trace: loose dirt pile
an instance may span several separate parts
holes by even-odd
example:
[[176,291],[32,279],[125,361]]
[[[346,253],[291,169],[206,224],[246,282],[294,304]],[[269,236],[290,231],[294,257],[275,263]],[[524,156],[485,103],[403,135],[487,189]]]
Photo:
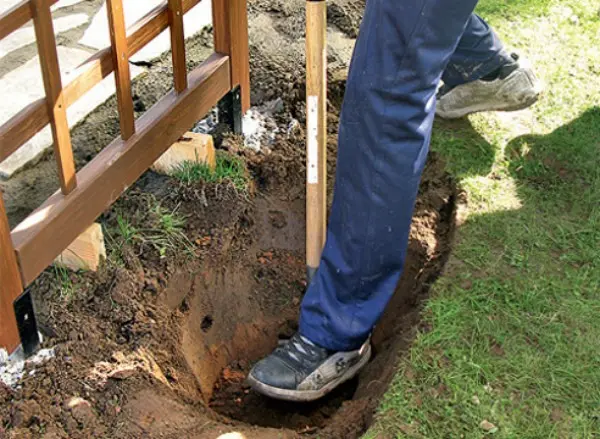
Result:
[[[405,272],[395,294],[374,335],[374,358],[361,375],[322,401],[309,404],[285,404],[260,397],[245,386],[244,377],[252,364],[276,346],[278,339],[290,336],[295,331],[299,306],[306,287],[304,267],[304,136],[302,128],[287,131],[291,118],[304,122],[302,48],[291,57],[278,58],[261,46],[269,41],[280,49],[286,45],[271,38],[269,32],[281,32],[296,44],[303,31],[303,1],[251,1],[254,100],[259,103],[278,95],[285,103],[278,120],[281,130],[271,147],[258,153],[240,148],[237,139],[226,139],[221,148],[245,158],[251,181],[249,189],[242,191],[229,184],[184,183],[148,172],[101,219],[108,233],[109,261],[98,274],[74,274],[50,268],[31,287],[38,309],[38,318],[48,346],[56,346],[56,357],[25,377],[18,389],[0,388],[0,438],[34,438],[216,438],[235,431],[247,438],[357,438],[367,429],[379,400],[393,376],[398,355],[406,349],[418,324],[419,304],[442,269],[448,255],[454,227],[455,187],[435,154],[430,158],[422,183],[414,217]],[[330,76],[329,137],[329,175],[334,176],[337,125],[345,81],[339,70]],[[338,1],[329,5],[341,31],[353,37],[359,16],[357,3]],[[182,234],[173,233],[157,244],[152,235],[170,211],[186,219]],[[350,4],[358,15],[342,13]],[[256,39],[262,25],[264,41]]]

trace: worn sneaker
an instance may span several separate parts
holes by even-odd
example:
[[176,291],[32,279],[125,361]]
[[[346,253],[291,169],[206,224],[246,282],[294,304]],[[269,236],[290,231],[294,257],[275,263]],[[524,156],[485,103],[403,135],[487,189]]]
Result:
[[474,81],[451,88],[442,85],[438,93],[436,115],[446,119],[453,119],[460,118],[472,113],[486,111],[512,111],[524,109],[534,104],[538,99],[543,87],[531,68],[526,62],[520,61],[518,55],[512,54],[513,62],[506,64],[491,74],[479,80]]
[[276,399],[292,401],[312,401],[321,398],[340,385],[354,377],[369,361],[371,354],[371,348],[369,340],[358,350],[346,352],[332,352],[318,346],[299,334],[295,334],[291,339],[280,344],[273,353],[256,364],[250,372],[248,382],[255,391]]

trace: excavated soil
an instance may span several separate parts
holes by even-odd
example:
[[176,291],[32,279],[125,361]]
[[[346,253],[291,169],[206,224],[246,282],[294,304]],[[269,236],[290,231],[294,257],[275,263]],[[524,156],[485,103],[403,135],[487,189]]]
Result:
[[123,245],[121,263],[109,263],[98,274],[70,275],[74,291],[67,297],[59,287],[55,271],[49,269],[31,286],[47,345],[56,346],[57,357],[36,369],[35,374],[26,376],[17,390],[0,389],[1,433],[10,438],[166,437],[217,438],[226,433],[239,432],[246,438],[314,437],[325,438],[357,438],[368,428],[380,398],[393,376],[398,356],[407,349],[418,322],[419,307],[431,284],[441,272],[449,251],[454,225],[454,186],[437,157],[432,156],[425,172],[412,227],[406,269],[390,306],[374,333],[374,358],[356,380],[346,384],[319,403],[291,404],[273,401],[252,392],[243,381],[252,364],[275,347],[279,338],[289,337],[295,330],[300,301],[306,286],[304,279],[304,212],[302,140],[291,142],[281,140],[270,154],[245,154],[255,183],[249,193],[242,193],[229,184],[183,186],[171,179],[148,174],[101,218],[109,231],[118,226],[118,217],[134,218],[133,226],[143,230],[152,211],[148,199],[149,193],[167,209],[175,209],[188,219],[185,232],[194,245],[193,256],[174,253],[161,256],[153,247],[139,242]]
[[[456,188],[438,156],[432,155],[424,173],[412,225],[405,271],[394,296],[373,337],[374,357],[359,376],[319,402],[304,404],[279,403],[252,392],[243,381],[250,366],[296,330],[299,306],[306,288],[304,256],[305,165],[303,128],[288,130],[290,120],[296,118],[303,126],[303,71],[298,46],[303,30],[303,1],[258,0],[250,2],[253,85],[253,101],[258,104],[280,96],[285,107],[273,122],[281,128],[272,145],[258,153],[239,147],[239,140],[227,137],[220,147],[240,156],[246,161],[251,182],[249,191],[240,191],[229,183],[185,185],[173,179],[147,172],[100,220],[106,229],[110,258],[98,273],[74,274],[47,269],[31,287],[45,346],[56,348],[56,357],[27,374],[16,390],[0,386],[0,438],[192,438],[196,439],[255,438],[357,438],[368,429],[381,396],[393,377],[398,359],[410,344],[419,321],[420,305],[443,268],[450,250],[454,228]],[[186,240],[160,250],[145,239],[119,239],[110,231],[124,230],[123,217],[137,231],[152,230],[157,204],[186,218],[184,229]],[[341,64],[329,74],[329,180],[333,180],[339,111],[344,89],[344,63],[333,53],[330,62]],[[349,39],[356,35],[362,5],[357,1],[333,1],[329,7],[332,27]],[[106,108],[91,116],[103,133],[82,126],[88,136],[115,136],[115,119],[101,114]],[[274,57],[272,31],[294,43],[287,46],[277,43],[286,56]],[[15,205],[12,211],[16,218],[28,209]]]

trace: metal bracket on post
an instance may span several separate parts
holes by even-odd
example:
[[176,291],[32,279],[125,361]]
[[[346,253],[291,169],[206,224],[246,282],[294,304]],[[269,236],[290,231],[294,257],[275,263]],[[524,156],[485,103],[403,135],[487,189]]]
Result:
[[32,354],[38,349],[40,342],[36,319],[31,295],[29,291],[25,291],[13,302],[14,310],[16,318],[18,331],[21,341],[23,351],[26,358]]
[[243,125],[242,118],[243,120],[241,94],[240,87],[237,86],[225,95],[218,104],[218,110],[219,122],[229,125],[232,132],[239,135],[243,134]]

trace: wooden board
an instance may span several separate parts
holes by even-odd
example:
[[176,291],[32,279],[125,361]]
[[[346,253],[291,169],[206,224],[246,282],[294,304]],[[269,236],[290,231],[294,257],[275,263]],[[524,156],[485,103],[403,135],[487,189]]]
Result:
[[[45,101],[38,101],[19,112],[6,123],[0,127],[0,160],[4,159],[32,137],[49,123],[49,116],[45,108]],[[77,76],[68,84],[64,88],[63,93],[67,107],[71,106],[80,98],[114,70],[112,58],[112,49],[108,47],[98,52],[91,57],[78,69]],[[130,56],[135,54],[167,28],[169,24],[168,17],[167,2],[155,8],[131,26],[127,40]],[[201,0],[183,0],[183,8],[186,13]]]
[[155,172],[170,175],[177,170],[186,162],[193,162],[207,164],[213,171],[216,166],[216,153],[212,135],[189,132],[187,132],[176,142],[153,164],[152,168]]
[[230,37],[229,26],[230,28],[229,10],[228,6],[229,2],[228,0],[212,0],[212,13],[214,48],[215,52],[230,55]]
[[[29,0],[24,0],[9,9],[0,15],[0,40],[4,38],[28,22],[32,17],[32,13]],[[49,7],[59,1],[57,0],[48,0],[47,2]]]
[[306,46],[307,78],[306,82],[307,110],[307,210],[306,247],[307,267],[313,270],[319,266],[322,250],[325,244],[326,236],[327,192],[327,182],[326,137],[327,133],[326,120],[326,89],[327,85],[326,66],[327,55],[326,34],[327,24],[326,1],[307,1],[306,8],[307,19]]
[[227,4],[229,5],[231,42],[232,75],[232,88],[239,84],[241,91],[242,112],[245,113],[250,107],[250,84],[249,61],[249,39],[248,28],[247,5],[246,0],[232,0]]
[[23,283],[28,285],[91,223],[108,207],[175,142],[198,120],[202,118],[230,89],[230,74],[229,57],[213,54],[189,75],[189,88],[179,95],[172,91],[160,100],[138,120],[136,133],[127,141],[116,139],[78,173],[78,188],[68,196],[56,193],[11,232],[21,268]]
[[169,20],[171,40],[172,58],[174,77],[174,87],[177,92],[180,93],[187,88],[187,75],[184,30],[182,0],[168,0],[169,12]]
[[57,163],[60,185],[64,194],[68,194],[73,191],[76,186],[75,168],[70,134],[66,112],[66,106],[62,89],[61,78],[51,13],[49,3],[45,0],[32,0],[30,1],[42,74],[46,96],[46,100],[52,133],[55,159]]
[[102,261],[106,259],[106,250],[102,226],[98,223],[94,223],[75,239],[54,261],[55,265],[59,265],[75,271],[81,270],[92,271],[97,271]]
[[11,354],[20,343],[20,339],[17,327],[13,306],[13,302],[23,291],[22,284],[10,234],[10,230],[1,191],[0,192],[0,348],[4,348]]
[[250,107],[250,84],[249,61],[249,44],[248,29],[247,6],[246,0],[212,0],[213,14],[213,25],[215,52],[227,54],[231,57],[231,66],[232,88],[239,85],[241,90],[242,112],[246,112]]
[[107,0],[107,10],[112,52],[113,66],[115,70],[116,93],[118,104],[120,128],[123,139],[128,140],[135,133],[135,125],[133,104],[131,88],[131,81],[129,63],[129,56],[127,42],[125,21],[122,0]]

